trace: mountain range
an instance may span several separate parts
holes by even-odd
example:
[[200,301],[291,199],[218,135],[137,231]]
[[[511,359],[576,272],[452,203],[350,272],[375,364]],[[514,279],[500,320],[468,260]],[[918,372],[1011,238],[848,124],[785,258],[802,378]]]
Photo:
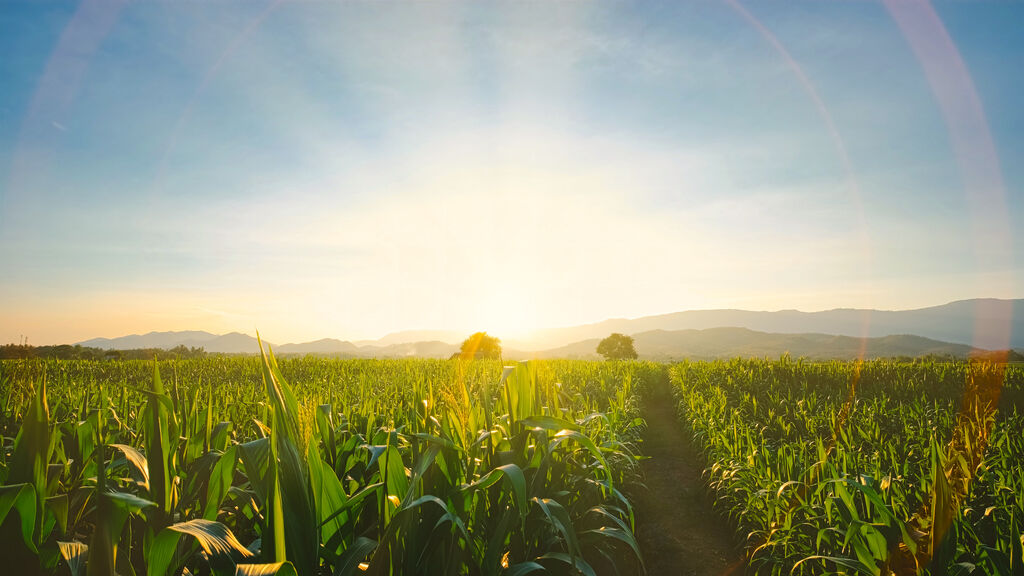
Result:
[[728,309],[714,310],[695,310],[631,319],[612,319],[593,324],[544,330],[530,336],[536,349],[547,349],[590,338],[600,338],[614,332],[633,334],[654,330],[698,330],[723,327],[737,327],[764,332],[786,334],[816,333],[858,337],[876,337],[910,334],[937,340],[989,349],[1024,348],[1024,300],[974,299],[951,302],[943,305],[909,310],[838,309],[816,312],[804,312],[796,310],[754,311]]
[[[965,357],[981,351],[966,345],[944,342],[911,335],[895,335],[863,339],[854,337],[814,333],[792,334],[769,333],[740,328],[725,328],[678,330],[674,331],[656,330],[633,334],[635,348],[642,358],[654,360],[708,359],[742,357],[777,357],[783,353],[815,360],[863,358],[867,359],[903,356],[918,357],[927,355]],[[601,339],[594,338],[538,353],[540,358],[565,358],[598,359],[596,348]]]
[[[640,356],[655,359],[703,358],[741,356],[776,356],[783,353],[811,358],[855,358],[863,352],[867,357],[916,356],[932,354],[965,356],[977,349],[1024,348],[1024,300],[973,299],[913,310],[894,311],[863,309],[839,309],[817,312],[796,311],[697,310],[631,319],[612,319],[597,323],[538,331],[526,339],[504,341],[506,358],[545,357],[595,357],[596,342],[614,331],[633,335]],[[458,331],[418,330],[390,334],[378,340],[350,341],[327,338],[310,342],[272,346],[277,355],[319,354],[346,357],[447,357],[458,350],[458,343],[468,335]],[[201,347],[209,352],[233,354],[258,352],[256,338],[237,332],[221,335],[198,331],[181,331],[85,340],[79,345],[108,349]]]
[[[206,352],[228,354],[256,354],[259,350],[257,338],[237,332],[221,335],[197,331],[166,332],[152,332],[140,335],[132,335],[115,338],[97,338],[79,342],[80,346],[120,350],[151,348],[170,349],[179,346],[191,348],[203,348]],[[460,348],[454,344],[437,341],[400,342],[385,344],[374,341],[363,341],[356,343],[329,338],[325,338],[316,341],[284,344],[279,346],[264,340],[264,344],[270,346],[277,355],[305,355],[309,354],[348,357],[448,357]]]

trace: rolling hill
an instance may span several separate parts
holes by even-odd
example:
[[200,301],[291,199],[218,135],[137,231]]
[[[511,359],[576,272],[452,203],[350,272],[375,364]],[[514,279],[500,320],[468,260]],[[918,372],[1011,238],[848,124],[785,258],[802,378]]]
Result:
[[531,336],[529,349],[544,350],[591,338],[601,338],[615,332],[634,334],[655,330],[699,330],[723,327],[735,327],[770,333],[789,334],[815,333],[857,337],[879,337],[903,334],[911,334],[937,340],[989,349],[1024,348],[1024,300],[973,299],[913,310],[892,311],[867,309],[838,309],[816,312],[803,312],[795,310],[770,311],[723,310],[695,310],[631,319],[612,319],[592,324],[539,331]]
[[[611,319],[598,323],[539,331],[526,340],[507,340],[504,344],[509,358],[566,356],[593,357],[598,340],[615,331],[635,336],[638,350],[644,357],[666,359],[687,357],[776,356],[787,351],[792,355],[813,358],[856,358],[863,344],[867,357],[942,354],[966,356],[974,349],[1024,348],[1024,300],[974,299],[914,310],[894,311],[859,309],[839,309],[817,312],[796,311],[697,310],[631,319]],[[378,340],[353,342],[330,338],[273,347],[281,355],[319,354],[346,357],[449,357],[468,332],[444,330],[413,330],[390,334]],[[255,337],[236,332],[220,335],[199,331],[161,332],[82,341],[79,345],[108,349],[199,347],[214,353],[243,354],[259,352]]]
[[[634,334],[635,347],[641,358],[654,360],[709,359],[739,357],[777,357],[785,353],[795,357],[803,357],[816,360],[896,357],[900,356],[915,357],[930,355],[966,357],[976,350],[969,346],[939,341],[912,335],[893,335],[866,339],[817,333],[789,334],[759,332],[743,328],[712,328],[701,330],[681,330],[675,331],[655,330]],[[600,339],[594,338],[538,353],[520,353],[520,357],[600,359],[595,350]]]

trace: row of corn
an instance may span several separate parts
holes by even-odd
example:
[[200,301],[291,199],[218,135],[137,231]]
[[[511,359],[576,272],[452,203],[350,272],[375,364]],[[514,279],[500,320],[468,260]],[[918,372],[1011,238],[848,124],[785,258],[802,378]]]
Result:
[[644,363],[597,363],[562,361],[507,366],[487,361],[275,359],[269,352],[260,358],[220,358],[159,362],[20,361],[0,363],[0,545],[3,573],[95,575],[344,575],[355,574],[492,575],[637,573],[643,569],[634,535],[635,518],[623,489],[637,474],[638,409],[635,390],[662,367]]
[[748,572],[758,574],[969,575],[1024,575],[1024,403],[1022,399],[1024,372],[1018,367],[984,363],[891,362],[887,361],[810,363],[783,358],[779,360],[741,360],[677,364],[670,369],[682,419],[707,461],[706,477],[719,510],[736,526],[748,554]]

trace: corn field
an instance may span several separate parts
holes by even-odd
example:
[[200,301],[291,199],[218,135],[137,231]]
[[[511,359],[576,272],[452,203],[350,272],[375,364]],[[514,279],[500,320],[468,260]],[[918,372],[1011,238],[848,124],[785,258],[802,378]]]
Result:
[[9,361],[0,363],[0,526],[1,574],[127,575],[416,574],[428,575],[643,574],[644,565],[635,535],[645,520],[635,515],[629,498],[642,488],[642,398],[656,387],[669,387],[678,403],[680,423],[704,458],[707,494],[734,529],[747,574],[1024,575],[1024,369],[1010,365],[882,361],[812,363],[788,359],[675,363],[551,361],[504,366],[500,361],[282,359],[268,353],[258,358],[217,358],[156,361]]
[[982,363],[800,362],[785,357],[778,361],[746,360],[677,364],[670,369],[682,420],[707,459],[706,477],[717,506],[739,530],[748,554],[749,574],[842,574],[1023,575],[1022,553],[1024,528],[1024,419],[1021,368]]
[[0,572],[15,574],[129,575],[416,574],[430,575],[627,574],[644,570],[634,534],[636,520],[625,490],[637,480],[639,418],[637,394],[645,378],[664,373],[658,364],[557,361],[503,366],[498,361],[362,360],[293,359],[277,361],[270,352],[261,357],[149,362],[13,361],[0,364],[0,400],[3,404],[0,459]]

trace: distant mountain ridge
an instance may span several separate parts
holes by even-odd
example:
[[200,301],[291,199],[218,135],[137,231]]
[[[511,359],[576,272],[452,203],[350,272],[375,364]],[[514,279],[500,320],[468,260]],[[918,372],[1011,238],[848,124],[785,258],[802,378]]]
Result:
[[[642,359],[666,361],[689,359],[715,359],[739,357],[777,357],[783,354],[815,360],[840,359],[845,360],[901,357],[944,356],[963,358],[980,351],[970,346],[939,341],[912,335],[893,335],[864,339],[845,336],[812,333],[796,334],[764,333],[743,328],[726,328],[697,329],[673,331],[655,330],[633,334],[635,348]],[[565,358],[598,359],[596,348],[600,339],[594,338],[538,353],[532,355],[541,358]]]
[[816,312],[803,312],[795,310],[768,311],[722,310],[696,310],[630,319],[612,319],[593,324],[543,330],[532,335],[533,348],[543,350],[586,339],[603,337],[613,332],[633,334],[654,330],[699,330],[723,327],[735,327],[764,332],[785,334],[816,333],[858,337],[879,337],[904,334],[911,334],[937,340],[989,349],[1024,348],[1024,299],[1006,300],[987,298],[951,302],[943,305],[910,310],[894,311],[866,309],[838,309]]
[[256,339],[246,334],[235,332],[219,335],[203,331],[169,331],[167,332],[152,332],[140,335],[136,334],[115,338],[96,338],[77,343],[82,346],[118,350],[154,348],[170,349],[179,346],[202,348],[210,352],[225,353],[246,353],[259,352]]
[[[140,335],[132,335],[116,338],[99,338],[78,342],[80,346],[119,350],[154,348],[169,349],[179,346],[202,348],[209,353],[234,354],[257,354],[259,350],[257,338],[237,332],[221,335],[198,331],[152,332]],[[310,354],[346,357],[427,357],[446,358],[459,349],[456,345],[438,341],[405,342],[381,345],[373,343],[358,345],[351,342],[328,338],[302,343],[291,343],[278,346],[264,340],[264,344],[271,347],[277,355],[305,355]]]
[[[940,354],[966,356],[973,349],[1024,348],[1024,300],[974,299],[921,309],[898,311],[839,309],[817,312],[783,311],[699,310],[630,319],[612,319],[592,324],[538,331],[529,341],[505,340],[506,356],[513,357],[593,356],[598,340],[615,331],[635,336],[640,355],[652,358],[717,357],[724,355],[777,355],[787,351],[795,356],[828,357],[857,357],[850,351],[864,346],[870,357],[881,356]],[[327,338],[311,342],[272,346],[277,354],[316,354],[346,357],[447,357],[458,350],[458,345],[469,333],[446,330],[414,330],[392,333],[378,340],[353,342]],[[83,341],[79,345],[108,349],[199,347],[214,353],[243,354],[259,352],[255,337],[236,332],[220,335],[202,331],[159,332],[108,339],[100,338]]]

